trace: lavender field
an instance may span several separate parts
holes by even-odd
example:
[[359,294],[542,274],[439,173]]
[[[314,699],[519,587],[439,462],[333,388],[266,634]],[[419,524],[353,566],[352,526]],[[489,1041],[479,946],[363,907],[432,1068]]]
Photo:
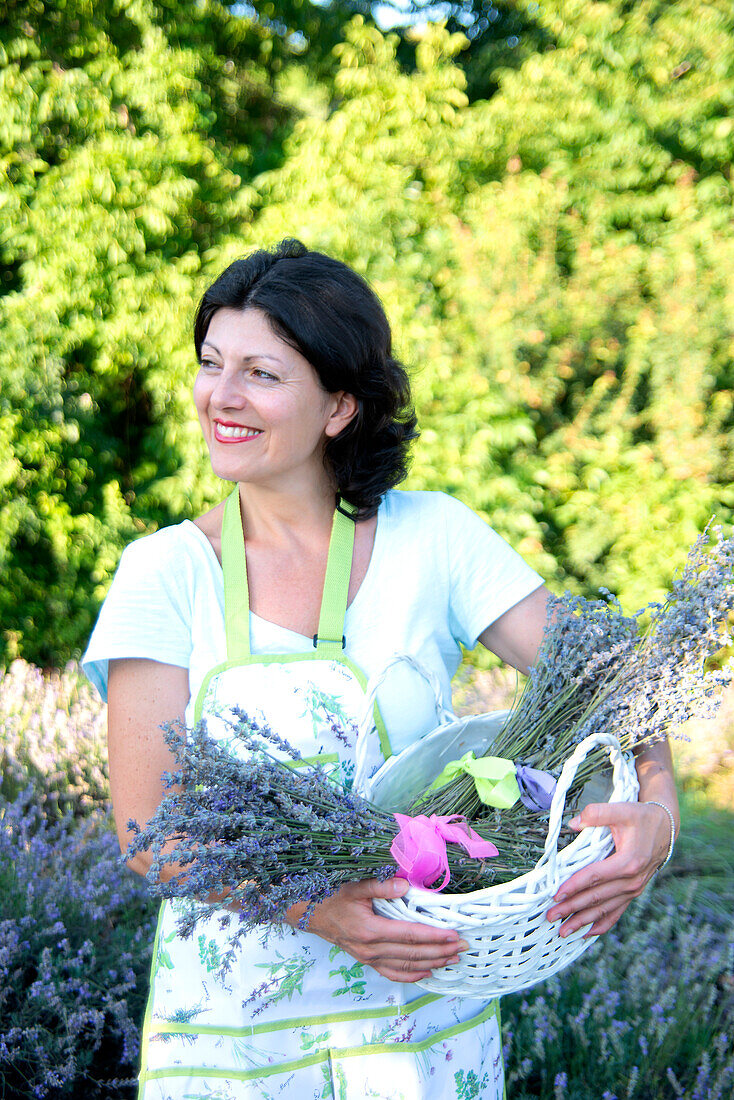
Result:
[[[0,698],[3,761],[0,814],[0,1098],[132,1098],[155,912],[142,880],[121,866],[110,815],[105,748],[105,708],[73,666],[47,676],[23,661],[15,661],[3,677]],[[690,742],[675,743],[683,806],[683,830],[672,861],[618,924],[571,969],[527,993],[503,1000],[503,1023],[510,1100],[606,1100],[687,1098],[691,1100],[728,1100],[734,1093],[734,925],[734,873],[730,839],[734,808],[734,695],[725,698],[717,719],[690,727]],[[515,691],[515,677],[491,671],[464,676],[457,692],[458,710],[475,712],[506,706]]]
[[[613,929],[572,968],[526,994],[513,995],[502,1002],[508,1093],[512,1100],[530,1100],[534,1097],[575,1100],[626,1100],[630,1098],[686,1098],[690,1100],[729,1100],[734,1094],[734,863],[731,840],[734,817],[734,689],[726,692],[715,720],[688,723],[684,734],[690,739],[672,741],[681,799],[682,828],[672,860]],[[518,686],[516,674],[499,670],[475,673],[470,670],[455,695],[459,714],[509,707]]]

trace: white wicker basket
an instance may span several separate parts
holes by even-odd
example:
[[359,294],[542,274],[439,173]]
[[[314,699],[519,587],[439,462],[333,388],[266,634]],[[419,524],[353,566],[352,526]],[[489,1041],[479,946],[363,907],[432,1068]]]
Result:
[[[486,999],[528,988],[566,967],[588,949],[598,937],[584,938],[590,924],[563,938],[559,935],[561,920],[550,923],[545,916],[561,883],[582,867],[608,856],[614,847],[610,830],[601,827],[587,828],[559,852],[557,846],[566,796],[580,763],[595,745],[607,747],[613,768],[611,787],[603,791],[593,780],[582,796],[581,804],[591,801],[636,802],[639,786],[632,756],[623,754],[617,738],[601,733],[582,740],[562,768],[549,815],[549,826],[543,854],[533,870],[509,882],[466,894],[436,893],[411,887],[404,897],[393,901],[376,899],[373,906],[382,916],[457,930],[470,946],[461,954],[459,962],[434,971],[432,977],[417,984],[432,992]],[[364,788],[365,795],[393,813],[406,809],[440,772],[445,764],[470,749],[484,751],[502,726],[508,711],[446,722],[400,754],[389,759]]]

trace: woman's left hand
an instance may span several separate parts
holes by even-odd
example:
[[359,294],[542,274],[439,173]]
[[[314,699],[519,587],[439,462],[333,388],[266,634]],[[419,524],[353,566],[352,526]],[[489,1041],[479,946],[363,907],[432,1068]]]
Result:
[[586,806],[568,825],[576,830],[591,826],[608,826],[615,842],[615,851],[606,859],[593,863],[577,872],[561,885],[554,898],[555,903],[546,915],[551,922],[565,917],[559,935],[565,936],[581,927],[592,924],[585,936],[599,935],[607,931],[615,924],[632,900],[640,894],[667,856],[670,840],[670,818],[660,806],[642,802],[628,803],[593,803]]

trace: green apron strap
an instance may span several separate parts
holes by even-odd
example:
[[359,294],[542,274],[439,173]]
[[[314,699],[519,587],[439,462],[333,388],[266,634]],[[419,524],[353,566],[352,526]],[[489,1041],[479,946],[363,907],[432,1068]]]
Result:
[[318,629],[312,641],[318,653],[327,656],[341,656],[345,645],[344,629],[355,534],[355,507],[338,498],[333,520]]
[[[320,656],[341,656],[344,648],[344,623],[347,605],[354,541],[356,508],[340,500],[334,513],[318,629],[312,641]],[[237,485],[225,502],[221,541],[224,582],[225,626],[228,661],[244,660],[251,656],[249,629],[249,594],[247,576],[245,545],[238,487]]]
[[222,565],[224,580],[225,628],[228,661],[244,660],[250,657],[249,602],[245,547],[238,485],[226,500],[223,519],[221,541]]

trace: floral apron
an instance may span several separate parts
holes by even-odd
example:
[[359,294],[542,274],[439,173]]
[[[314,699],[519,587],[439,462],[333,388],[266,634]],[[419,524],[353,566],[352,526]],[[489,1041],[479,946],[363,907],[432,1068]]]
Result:
[[[394,983],[312,933],[288,928],[250,932],[223,980],[215,975],[229,934],[210,916],[185,940],[176,934],[177,901],[165,901],[161,907],[153,954],[150,991],[143,1030],[139,1100],[271,1100],[363,1100],[368,1097],[383,1100],[499,1100],[505,1092],[497,1001],[479,1007],[476,1001],[424,993],[414,984]],[[208,672],[196,701],[195,719],[205,718],[210,735],[231,740],[231,708],[238,706],[257,722],[265,722],[301,752],[307,765],[317,760],[348,784],[353,773],[358,722],[365,708],[365,676],[345,656],[344,626],[355,525],[348,506],[340,504],[334,516],[320,619],[313,654],[251,655],[246,560],[237,487],[225,504],[222,538],[227,661]],[[389,740],[376,708],[372,771],[390,754]]]

